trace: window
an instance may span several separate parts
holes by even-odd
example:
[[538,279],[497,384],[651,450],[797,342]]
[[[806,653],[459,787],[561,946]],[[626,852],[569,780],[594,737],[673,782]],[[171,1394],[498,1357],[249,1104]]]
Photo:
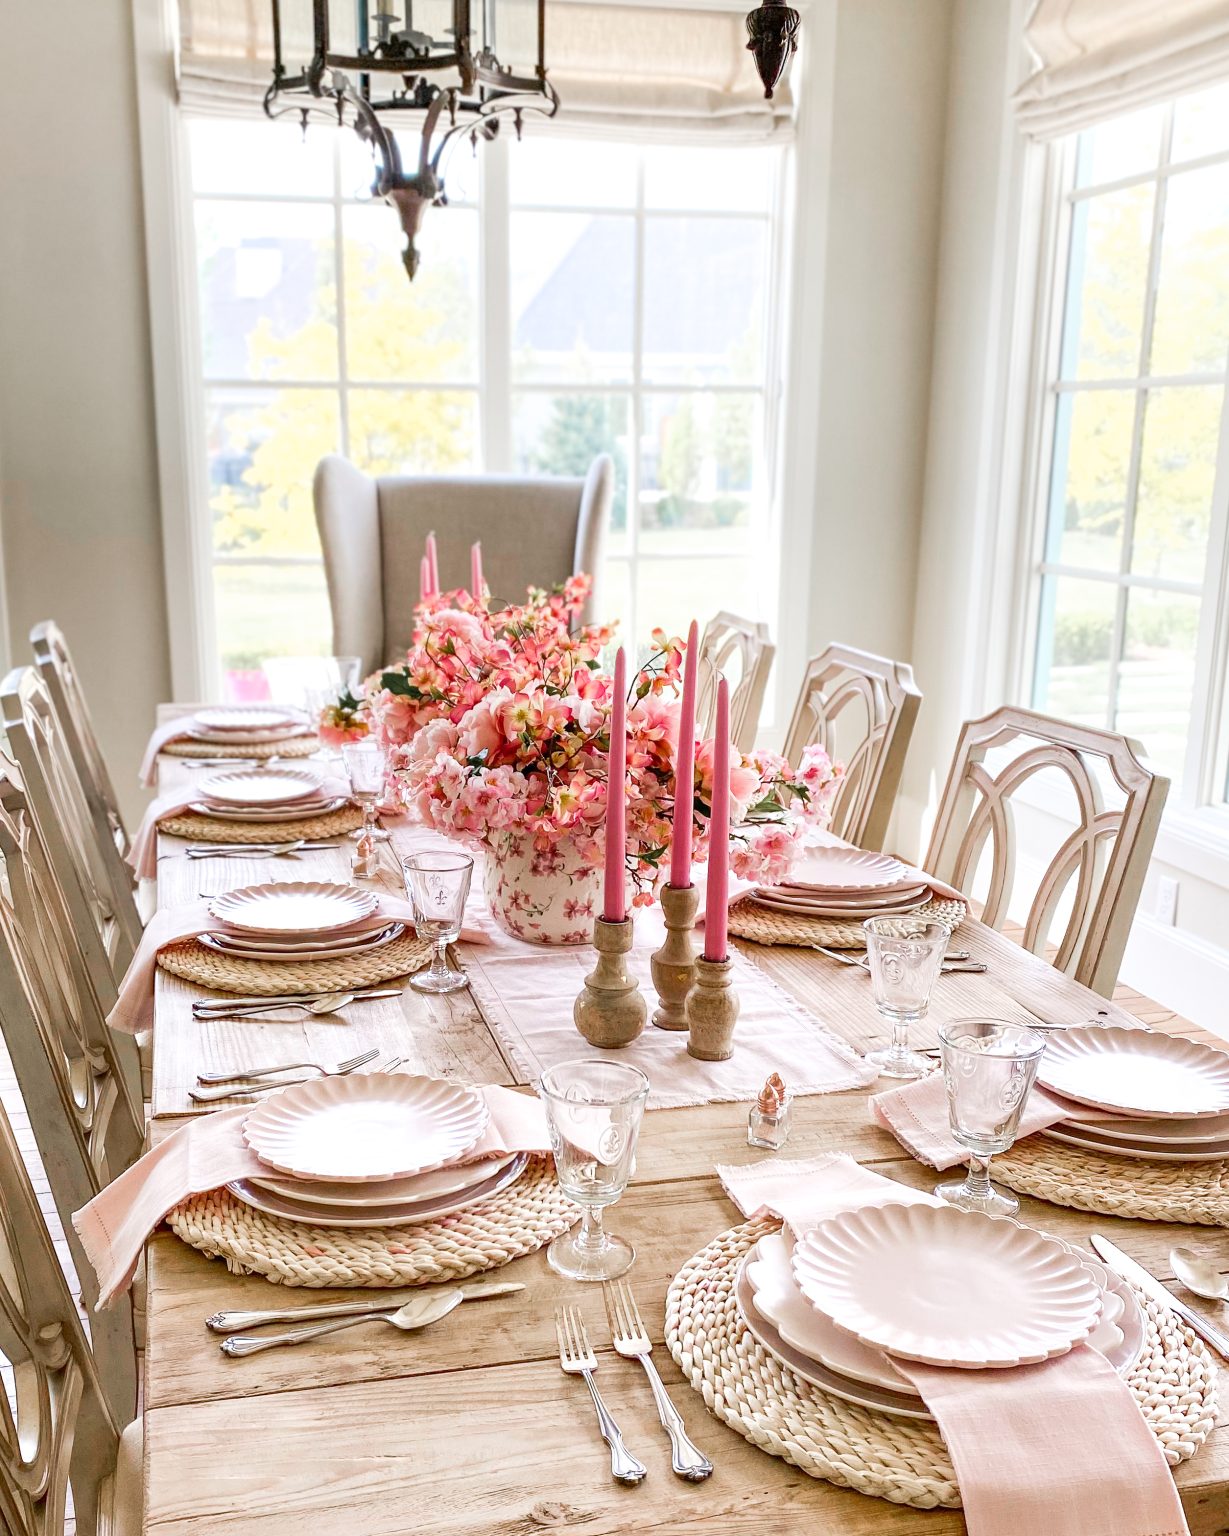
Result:
[[263,695],[263,660],[321,652],[329,643],[327,600],[311,505],[311,471],[324,453],[342,452],[370,474],[463,471],[581,474],[599,451],[613,455],[617,485],[600,608],[641,644],[656,623],[676,631],[725,607],[772,616],[776,602],[772,493],[779,368],[771,294],[778,256],[779,148],[620,145],[543,136],[485,146],[480,162],[459,149],[449,169],[450,206],[429,211],[421,236],[422,266],[412,286],[400,266],[400,231],[393,211],[369,200],[370,159],[352,134],[202,118],[190,121],[218,643],[228,693]]
[[1139,738],[1154,763],[1175,779],[1175,799],[1194,805],[1227,798],[1206,693],[1224,645],[1222,569],[1226,537],[1222,474],[1229,465],[1224,411],[1229,329],[1229,89],[1224,86],[1099,125],[1061,148],[1063,217],[1059,222],[1055,337],[1047,379],[1046,473],[1042,474],[1041,545],[1034,571],[1035,645],[1031,692],[1034,707],[1080,722],[1117,729]]

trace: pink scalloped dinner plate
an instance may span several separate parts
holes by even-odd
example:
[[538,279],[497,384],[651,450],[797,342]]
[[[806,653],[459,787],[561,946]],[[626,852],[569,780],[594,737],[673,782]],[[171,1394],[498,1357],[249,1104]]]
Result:
[[229,770],[210,775],[199,786],[200,799],[223,805],[250,808],[271,808],[321,798],[321,779],[316,773],[303,769],[277,769]]
[[269,883],[245,887],[216,896],[209,903],[209,911],[215,918],[240,931],[266,935],[298,935],[305,939],[328,935],[371,916],[378,908],[378,899],[375,893],[339,883],[294,881]]
[[1047,1089],[1077,1102],[1139,1118],[1166,1117],[1198,1119],[1229,1113],[1229,1054],[1199,1043],[1163,1033],[1117,1027],[1074,1027],[1051,1033],[1038,1070],[1038,1079]]

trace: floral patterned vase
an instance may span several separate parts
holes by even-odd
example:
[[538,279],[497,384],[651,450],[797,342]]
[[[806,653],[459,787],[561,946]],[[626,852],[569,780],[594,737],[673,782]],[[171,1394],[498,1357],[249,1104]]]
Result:
[[530,942],[559,945],[590,944],[594,917],[600,913],[603,870],[582,861],[574,844],[566,838],[547,850],[536,849],[532,837],[516,832],[507,832],[491,837],[485,861],[484,890],[494,918],[511,935]]

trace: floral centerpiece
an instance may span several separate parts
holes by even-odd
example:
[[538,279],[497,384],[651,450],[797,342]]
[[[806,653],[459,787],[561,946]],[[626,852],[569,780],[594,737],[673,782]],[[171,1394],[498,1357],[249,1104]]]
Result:
[[357,697],[346,687],[339,695],[336,701],[321,710],[317,723],[317,733],[323,745],[338,748],[349,742],[360,740],[370,734],[369,714],[366,697]]
[[[423,603],[407,663],[370,681],[368,704],[373,730],[386,747],[406,807],[422,822],[487,848],[486,887],[494,915],[511,933],[541,942],[588,943],[600,889],[612,681],[599,659],[613,631],[603,626],[571,627],[588,593],[588,578],[577,577],[555,593],[531,592],[526,605],[491,612],[465,594],[446,594]],[[673,763],[678,726],[678,694],[683,642],[657,631],[652,654],[629,683],[627,766],[627,873],[636,906],[649,904],[666,874],[675,791]],[[787,876],[806,824],[824,820],[841,771],[819,747],[811,747],[797,772],[775,753],[736,754],[730,780],[734,811],[732,864],[736,873],[768,884]],[[712,781],[712,743],[698,747],[692,796],[695,857],[704,859]]]

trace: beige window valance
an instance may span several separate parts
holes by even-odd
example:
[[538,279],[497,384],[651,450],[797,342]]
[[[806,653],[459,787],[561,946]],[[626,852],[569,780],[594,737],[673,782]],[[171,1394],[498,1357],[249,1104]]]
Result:
[[[646,130],[703,136],[716,133],[739,138],[781,137],[791,132],[793,111],[787,82],[770,101],[765,100],[746,42],[743,9],[672,7],[607,0],[550,0],[547,6],[546,41],[548,71],[563,104],[557,123],[559,130],[638,134]],[[258,110],[271,76],[273,52],[270,0],[180,0],[179,88],[182,104],[193,110],[247,113]],[[519,51],[531,52],[537,13],[529,0],[501,0],[499,51],[505,65],[520,64]],[[283,4],[283,57],[306,63],[311,53],[310,7],[298,0]],[[337,38],[352,17],[353,6],[334,0]],[[444,23],[442,0],[427,0],[442,15],[429,18]],[[415,0],[415,25],[420,23],[421,0]]]
[[1026,40],[1038,65],[1014,97],[1019,121],[1029,135],[1043,140],[1084,128],[1096,122],[1194,89],[1229,79],[1229,0],[1038,0],[1025,26]]

